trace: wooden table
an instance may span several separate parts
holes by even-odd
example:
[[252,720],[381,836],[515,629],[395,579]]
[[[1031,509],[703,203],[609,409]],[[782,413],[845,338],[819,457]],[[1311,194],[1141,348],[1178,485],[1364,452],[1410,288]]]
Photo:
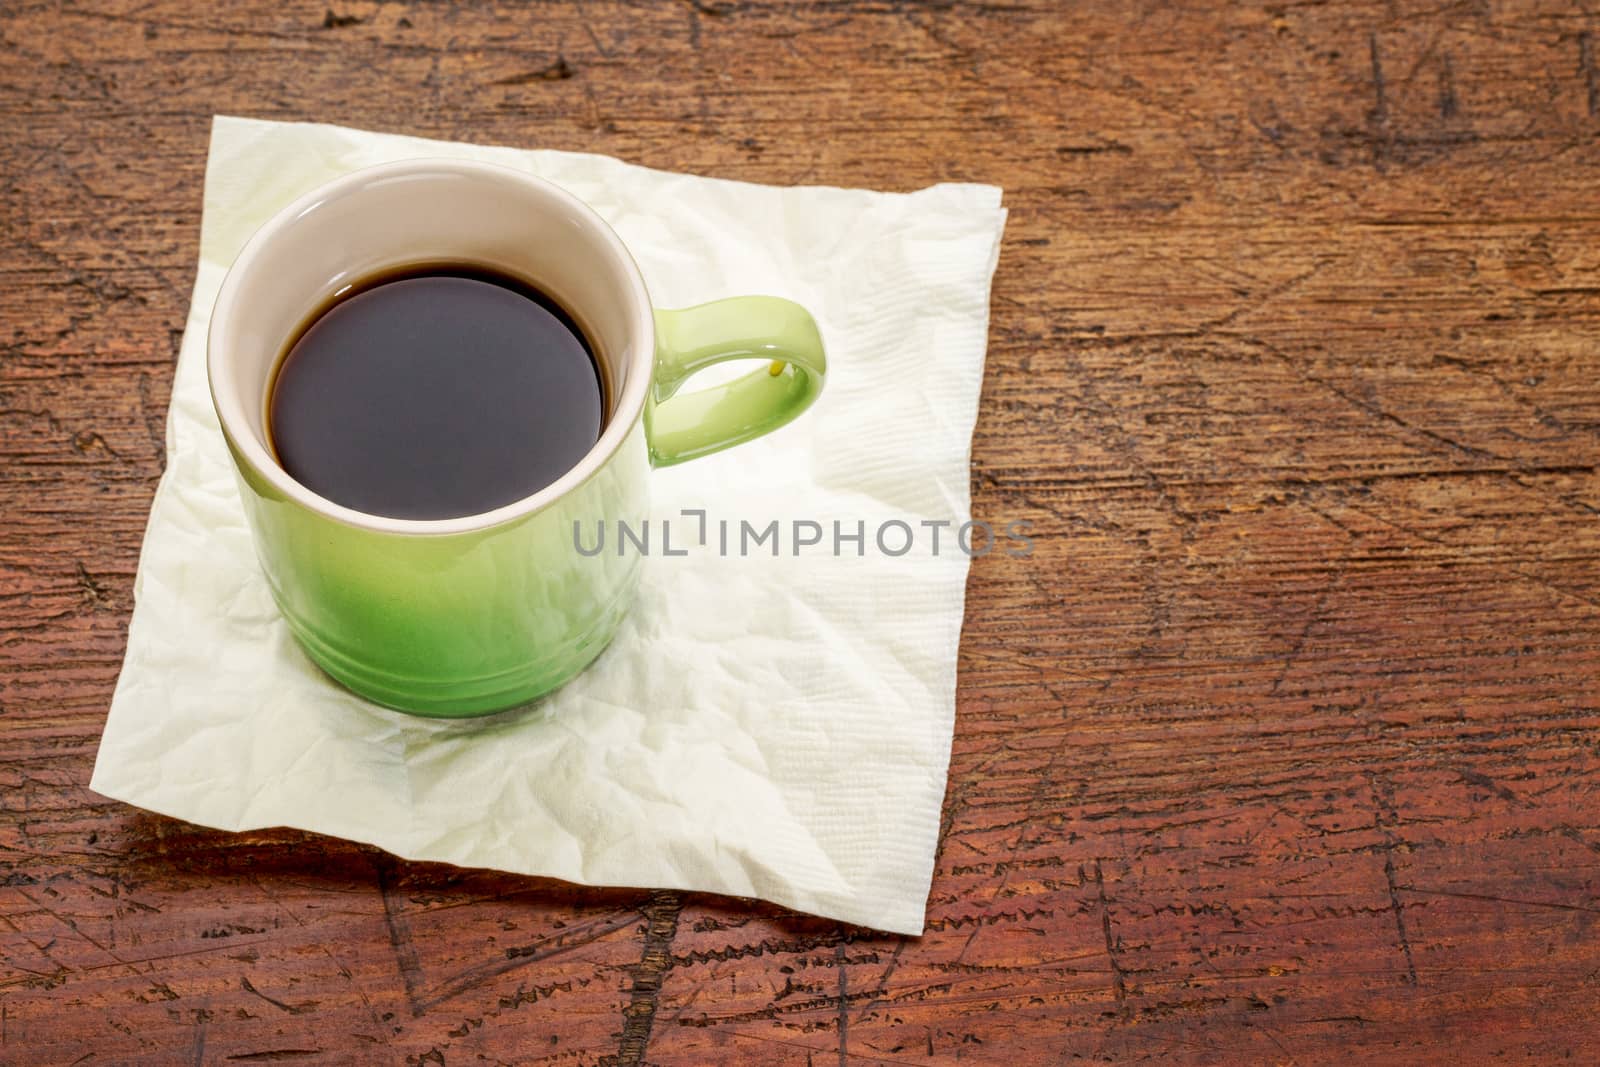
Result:
[[[0,1060],[9,1063],[1055,1063],[1073,1060],[1287,1063],[1594,1062],[1600,1051],[1600,183],[1600,18],[1562,4],[1294,3],[1180,12],[1149,4],[684,2],[221,4],[7,1],[0,5],[0,885]],[[208,122],[214,112],[310,119],[457,139],[604,152],[653,166],[759,181],[910,189],[945,179],[1002,184],[1011,214],[995,286],[988,368],[972,460],[975,514],[1034,522],[1036,555],[972,566],[949,794],[925,937],[891,938],[734,899],[597,889],[394,860],[374,850],[295,832],[218,834],[106,802],[85,788],[123,647],[142,528],[163,463],[163,420],[195,262]]]

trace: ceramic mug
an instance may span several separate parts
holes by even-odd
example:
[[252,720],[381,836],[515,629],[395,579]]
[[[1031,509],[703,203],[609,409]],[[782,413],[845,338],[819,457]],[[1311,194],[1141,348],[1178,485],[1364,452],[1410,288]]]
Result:
[[[679,311],[653,310],[640,271],[618,237],[588,205],[546,181],[509,168],[474,162],[422,159],[372,167],[335,180],[286,206],[247,242],[222,284],[210,325],[207,362],[212,399],[237,470],[246,516],[271,592],[299,643],[327,674],[372,702],[440,718],[483,714],[524,703],[565,683],[591,662],[612,638],[637,585],[641,554],[579,553],[574,523],[639,523],[647,513],[648,469],[700,457],[776,429],[806,409],[822,389],[827,364],[816,324],[803,307],[773,296],[735,297]],[[582,461],[549,486],[523,500],[480,514],[440,520],[407,520],[364,514],[324,498],[294,480],[276,461],[267,434],[268,395],[279,360],[308,317],[344,287],[382,270],[453,260],[493,268],[531,282],[570,312],[591,344],[607,386],[609,416],[598,441]],[[679,395],[679,386],[696,371],[728,359],[763,359],[760,368],[727,383]]]

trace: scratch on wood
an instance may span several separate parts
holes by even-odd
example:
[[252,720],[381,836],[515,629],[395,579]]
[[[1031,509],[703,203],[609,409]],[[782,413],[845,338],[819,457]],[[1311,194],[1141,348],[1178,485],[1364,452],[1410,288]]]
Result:
[[408,1006],[413,1017],[421,1017],[427,1008],[420,1000],[421,970],[411,930],[394,887],[394,861],[385,855],[378,857],[375,863],[388,939],[402,979]]
[[142,419],[148,437],[155,452],[159,468],[164,471],[167,463],[166,446],[164,423],[160,414],[156,409],[151,378],[149,373],[140,371],[138,392]]
[[701,52],[701,28],[699,18],[699,6],[691,0],[687,6],[688,32],[689,42],[691,50],[697,53]]
[[1390,116],[1386,81],[1383,69],[1377,35],[1369,32],[1369,56],[1374,98],[1374,105],[1369,115],[1370,139],[1373,165],[1381,172],[1395,143],[1389,120]]
[[1120,963],[1110,916],[1109,904],[1104,886],[1101,862],[1098,858],[1094,861],[1093,874],[1100,913],[1105,949],[1113,977],[1113,990],[1115,999],[1120,1005],[1126,1001],[1126,986],[1124,973]]
[[1439,106],[1441,117],[1448,119],[1456,116],[1459,111],[1459,102],[1455,85],[1452,60],[1449,53],[1443,53],[1440,59],[1439,92]]
[[241,976],[240,981],[241,988],[275,1007],[291,1015],[298,1015],[303,1014],[317,1006],[315,1002],[309,1002],[299,1005],[292,1005],[261,992],[251,983],[248,977]]
[[573,78],[576,72],[564,55],[558,55],[556,59],[546,66],[538,69],[497,79],[489,84],[500,86],[518,86],[544,81],[558,81]]
[[1387,122],[1389,116],[1386,89],[1386,85],[1376,33],[1369,33],[1369,55],[1375,102],[1373,113],[1374,120],[1380,124]]
[[837,990],[838,1060],[841,1067],[846,1067],[848,1059],[848,1031],[849,1027],[848,1010],[848,986],[847,977],[848,969],[845,956],[845,943],[841,940],[835,947],[835,967],[837,975]]
[[110,598],[109,594],[97,579],[92,575],[81,561],[75,561],[75,575],[81,598],[86,605],[98,606],[107,602]]
[[101,942],[82,930],[74,920],[43,903],[18,885],[13,885],[14,890],[41,911],[51,916],[70,930],[79,938],[113,958],[118,964],[127,965],[129,961],[124,959]]
[[242,1054],[229,1055],[225,1058],[231,1062],[273,1062],[308,1058],[322,1055],[322,1048],[278,1048]]
[[1414,956],[1405,921],[1404,907],[1399,895],[1394,857],[1395,851],[1401,842],[1390,828],[1399,820],[1391,801],[1385,799],[1376,776],[1368,776],[1374,804],[1374,825],[1384,837],[1383,851],[1385,880],[1390,907],[1394,920],[1398,942],[1406,963],[1405,981],[1413,987],[1419,985]]
[[1464,783],[1482,788],[1487,790],[1504,800],[1521,803],[1521,799],[1513,791],[1486,775],[1465,769],[1458,769],[1457,773]]
[[1467,900],[1578,912],[1600,915],[1600,908],[1564,902],[1509,897],[1500,895],[1436,889],[1410,885],[1403,885],[1399,887],[1401,891],[1426,896],[1436,896]]
[[1579,60],[1580,73],[1584,76],[1586,91],[1587,113],[1592,117],[1600,113],[1600,76],[1597,76],[1593,53],[1592,34],[1589,30],[1578,34]]
[[561,955],[636,924],[637,914],[630,910],[627,914],[593,921],[564,929],[560,934],[542,939],[529,945],[505,950],[503,958],[470,967],[441,982],[427,999],[421,1001],[420,1010],[426,1011],[501,975]]
[[193,1067],[201,1067],[204,1063],[204,1057],[209,1014],[201,1014],[196,1021],[193,1043],[191,1054]]
[[609,59],[613,52],[604,45],[595,29],[583,0],[573,0],[578,16],[579,21],[597,52],[601,57]]

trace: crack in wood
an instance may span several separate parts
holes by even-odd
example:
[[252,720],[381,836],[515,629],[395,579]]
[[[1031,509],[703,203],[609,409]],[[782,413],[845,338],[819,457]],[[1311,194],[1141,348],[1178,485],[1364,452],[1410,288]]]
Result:
[[623,1010],[623,1023],[617,1054],[601,1058],[602,1067],[640,1067],[650,1043],[662,985],[666,975],[674,966],[671,948],[676,937],[683,903],[680,893],[668,890],[654,890],[639,911],[645,921],[640,961],[630,968],[631,980],[628,1003]]

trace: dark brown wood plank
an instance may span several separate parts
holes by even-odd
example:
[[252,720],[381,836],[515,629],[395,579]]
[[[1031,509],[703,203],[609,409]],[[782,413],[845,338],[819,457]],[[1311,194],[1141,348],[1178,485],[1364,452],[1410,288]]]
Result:
[[[1568,4],[1317,3],[1254,6],[703,2],[181,4],[22,2],[0,8],[0,1049],[3,1062],[832,1063],[1139,1061],[1328,1063],[1596,1059],[1600,848],[1600,356],[1600,18]],[[1012,212],[995,287],[989,361],[972,463],[976,515],[1034,523],[1035,556],[977,560],[970,583],[946,824],[924,938],[893,939],[745,902],[641,891],[605,891],[392,860],[367,848],[296,833],[220,835],[102,801],[85,788],[123,645],[142,526],[163,461],[163,420],[196,252],[207,126],[213,112],[328,121],[431,136],[603,152],[655,166],[757,181],[909,189],[950,178],[1000,183]]]

